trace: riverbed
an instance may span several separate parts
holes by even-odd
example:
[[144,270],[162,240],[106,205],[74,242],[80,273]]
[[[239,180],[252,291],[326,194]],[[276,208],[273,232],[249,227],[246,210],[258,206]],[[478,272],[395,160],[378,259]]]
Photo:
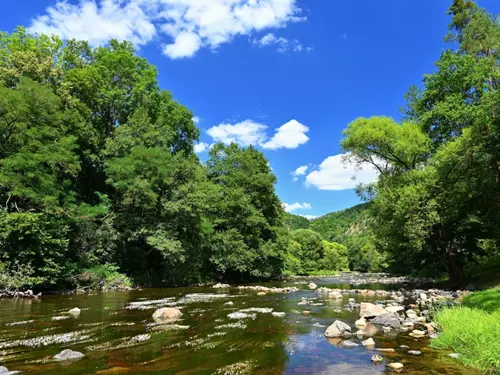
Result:
[[[313,282],[322,287],[350,289],[358,288],[397,290],[401,285],[370,283],[352,285],[351,279],[340,276],[258,284],[268,287],[297,287],[299,291],[287,293],[267,293],[235,287],[216,289],[209,286],[201,287],[134,290],[123,292],[111,292],[86,295],[64,295],[44,296],[39,300],[0,300],[0,366],[27,374],[98,374],[102,375],[125,374],[231,375],[258,374],[373,375],[394,373],[387,365],[396,361],[404,365],[403,374],[417,374],[476,375],[480,373],[462,367],[444,351],[429,349],[429,338],[413,338],[406,332],[379,330],[372,336],[376,344],[372,349],[361,346],[346,349],[340,339],[327,339],[324,335],[326,328],[338,319],[352,326],[359,316],[359,310],[346,309],[349,299],[354,298],[356,302],[374,302],[388,298],[380,295],[345,294],[339,299],[329,299],[326,294],[308,288],[308,283]],[[174,306],[182,311],[182,319],[169,324],[158,324],[151,317],[156,308]],[[85,357],[77,361],[59,362],[52,358],[64,348],[84,353]],[[370,359],[376,353],[384,359],[380,364],[374,364]],[[82,310],[79,315],[71,315],[66,312],[76,307]],[[409,350],[422,351],[420,356],[408,355]],[[353,336],[350,341],[359,343],[363,340]],[[382,349],[396,349],[393,353],[378,351]]]

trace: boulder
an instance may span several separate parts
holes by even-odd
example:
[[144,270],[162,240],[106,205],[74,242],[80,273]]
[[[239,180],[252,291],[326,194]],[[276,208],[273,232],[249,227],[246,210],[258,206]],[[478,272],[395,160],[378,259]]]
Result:
[[402,364],[398,362],[394,362],[396,363],[391,363],[387,366],[394,370],[398,372],[402,371],[403,367],[404,367],[403,364]]
[[350,348],[359,347],[359,344],[356,343],[348,340],[341,342],[342,347],[346,348]]
[[374,347],[375,345],[375,343],[373,339],[372,338],[368,338],[367,340],[362,341],[362,345],[365,347]]
[[428,323],[424,324],[424,325],[427,331],[427,333],[431,334],[435,332],[435,329],[433,325],[429,323]]
[[333,292],[328,293],[328,298],[333,299],[342,299],[343,297],[344,296],[340,293],[335,291],[331,291]]
[[314,290],[318,288],[318,286],[314,283],[312,282],[308,285],[309,289]]
[[377,316],[373,319],[371,321],[372,324],[375,324],[389,327],[394,328],[400,328],[401,326],[400,320],[397,314],[395,313],[389,313],[385,313]]
[[68,311],[68,315],[69,314],[76,316],[80,315],[81,311],[82,310],[77,307],[74,308]]
[[228,284],[219,283],[215,284],[212,288],[217,289],[221,289],[230,288],[230,285]]
[[389,306],[385,308],[386,311],[390,313],[396,313],[400,311],[404,311],[406,309],[402,306]]
[[183,315],[181,311],[179,309],[171,307],[166,307],[168,308],[161,308],[155,311],[152,316],[155,321],[158,322],[166,322],[173,321],[178,319]]
[[72,349],[65,349],[59,353],[54,356],[53,358],[58,361],[70,361],[79,360],[85,357],[83,353],[71,350]]
[[386,314],[387,312],[382,306],[373,304],[371,303],[362,302],[360,308],[360,317],[366,318],[370,318],[375,317],[379,315]]
[[324,334],[325,336],[329,338],[340,337],[344,336],[347,333],[351,334],[351,327],[347,324],[341,321],[337,320],[333,323],[333,324],[328,327]]
[[284,312],[272,312],[272,314],[271,312],[272,316],[277,317],[285,317],[286,315],[286,313]]
[[9,371],[6,367],[2,366],[0,366],[0,375],[9,375],[20,374],[20,372],[18,371]]
[[367,325],[367,321],[363,318],[361,318],[355,321],[355,325],[358,327],[363,327]]

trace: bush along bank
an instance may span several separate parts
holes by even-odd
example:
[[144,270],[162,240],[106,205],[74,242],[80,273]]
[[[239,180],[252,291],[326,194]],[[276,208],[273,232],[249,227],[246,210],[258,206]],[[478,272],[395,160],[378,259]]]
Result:
[[439,349],[447,349],[455,351],[452,356],[467,366],[478,369],[488,374],[500,374],[500,287],[472,293],[463,298],[461,305],[449,308],[442,309],[436,312],[435,319],[441,331],[439,337],[432,341],[432,347]]

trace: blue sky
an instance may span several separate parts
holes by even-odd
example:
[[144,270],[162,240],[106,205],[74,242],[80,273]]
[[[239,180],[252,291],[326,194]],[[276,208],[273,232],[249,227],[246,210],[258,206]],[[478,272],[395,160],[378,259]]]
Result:
[[[29,27],[31,31],[55,33],[67,38],[87,39],[95,46],[111,38],[128,39],[137,45],[139,54],[158,67],[161,88],[170,90],[176,99],[191,109],[202,131],[201,142],[197,147],[201,161],[207,158],[206,148],[215,141],[236,141],[243,145],[253,144],[264,152],[278,178],[277,193],[292,213],[316,216],[360,203],[353,190],[352,168],[343,168],[340,145],[343,127],[359,116],[385,115],[400,119],[398,108],[404,105],[403,95],[412,84],[420,84],[423,74],[432,72],[442,49],[447,47],[443,40],[450,19],[445,13],[452,0],[350,0],[86,0],[78,1],[38,0],[4,1],[0,16],[0,30],[11,31],[18,25]],[[493,13],[500,13],[500,2],[496,0],[480,0],[478,4]],[[368,167],[357,175],[357,181],[369,181],[376,177]]]

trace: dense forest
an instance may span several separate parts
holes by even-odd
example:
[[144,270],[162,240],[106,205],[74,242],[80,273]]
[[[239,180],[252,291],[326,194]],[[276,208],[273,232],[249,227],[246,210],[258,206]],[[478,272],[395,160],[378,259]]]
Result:
[[445,271],[453,281],[463,282],[488,266],[494,271],[499,259],[500,231],[500,21],[469,0],[455,0],[450,9],[450,49],[441,53],[435,72],[424,76],[422,86],[409,89],[401,123],[386,117],[358,118],[345,129],[342,146],[355,164],[371,164],[381,173],[378,182],[356,189],[366,204],[311,221],[285,213],[274,188],[276,179],[264,155],[257,148],[218,144],[211,148],[208,160],[202,164],[192,148],[201,133],[192,120],[193,114],[158,85],[156,68],[137,55],[131,43],[112,40],[106,46],[91,48],[87,42],[30,34],[22,28],[0,36],[0,288],[59,289],[81,287],[102,288],[124,285],[175,285],[220,279],[237,280],[275,277],[348,269],[366,271],[390,270],[401,273],[421,272],[438,277]]

